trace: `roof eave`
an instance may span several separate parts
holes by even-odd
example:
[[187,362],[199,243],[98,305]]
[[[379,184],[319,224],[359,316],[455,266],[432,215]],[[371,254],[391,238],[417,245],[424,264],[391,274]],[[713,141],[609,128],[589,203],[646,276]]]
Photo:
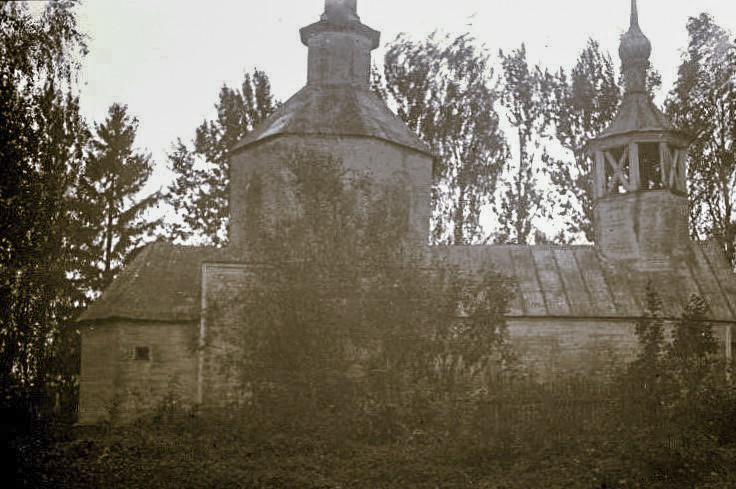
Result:
[[345,138],[356,138],[371,139],[384,142],[423,154],[433,159],[436,155],[430,149],[422,147],[418,145],[414,146],[398,142],[391,139],[371,135],[343,133],[342,134],[311,132],[310,133],[298,132],[300,133],[285,131],[270,134],[264,137],[245,142],[230,151],[230,156],[232,156],[246,150],[281,137],[291,136],[306,137]]
[[[584,149],[586,152],[618,146],[626,142],[644,142],[648,139],[673,142],[682,147],[688,147],[696,137],[690,133],[682,130],[669,128],[655,127],[645,127],[631,130],[604,133],[597,137],[590,140],[585,144]],[[639,140],[644,138],[644,141]]]

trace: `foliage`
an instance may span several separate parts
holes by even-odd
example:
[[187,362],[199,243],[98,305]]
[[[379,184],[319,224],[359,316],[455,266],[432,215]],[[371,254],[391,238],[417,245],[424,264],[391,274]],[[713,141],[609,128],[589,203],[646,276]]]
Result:
[[127,113],[127,105],[112,104],[104,123],[96,124],[95,133],[89,144],[89,149],[84,168],[75,193],[73,242],[81,286],[88,292],[98,293],[106,288],[126,261],[159,224],[156,220],[143,219],[145,212],[158,202],[160,195],[155,192],[143,198],[138,197],[154,169],[150,157],[138,151],[134,147],[138,121]]
[[[412,406],[421,401],[426,417],[435,408],[443,413],[474,388],[480,371],[503,360],[504,314],[509,292],[501,275],[490,272],[478,283],[440,264],[430,264],[407,248],[408,208],[400,188],[374,183],[369,177],[343,170],[340,163],[327,156],[311,153],[295,153],[286,164],[288,183],[282,194],[297,214],[277,216],[264,213],[255,175],[249,188],[249,261],[268,265],[248,281],[250,287],[236,300],[224,294],[210,310],[220,311],[211,317],[209,331],[245,324],[229,346],[232,353],[223,363],[236,365],[242,391],[248,392],[248,401],[256,412],[275,413],[284,406],[294,406],[298,398],[298,414],[291,411],[283,419],[304,418],[329,408],[359,418],[383,436],[407,430],[418,417]],[[216,351],[223,345],[215,343],[206,345]],[[458,319],[460,303],[463,317]]]
[[[330,287],[308,276],[317,270],[306,265],[303,276],[284,275],[284,282],[274,282],[279,273],[263,278],[275,287],[268,296],[287,308],[294,303],[304,307],[301,314],[286,314],[274,307],[265,315],[247,317],[275,327],[277,331],[248,332],[245,336],[258,342],[268,355],[240,359],[245,373],[265,376],[247,405],[197,416],[165,398],[154,416],[120,428],[113,425],[19,439],[15,446],[20,469],[15,473],[21,487],[55,486],[96,487],[195,487],[230,486],[252,488],[424,487],[522,489],[531,487],[600,488],[648,488],[695,487],[727,489],[735,483],[732,468],[736,458],[736,392],[717,353],[711,325],[704,320],[708,306],[695,296],[671,327],[664,321],[660,297],[650,285],[645,298],[646,312],[634,326],[640,345],[638,356],[609,380],[561,374],[543,383],[511,374],[508,368],[472,383],[482,389],[469,392],[448,382],[443,368],[425,370],[417,359],[440,352],[470,354],[499,347],[473,343],[477,335],[431,337],[414,346],[410,335],[391,335],[373,352],[377,361],[344,357],[339,343],[319,335],[334,327],[341,334],[340,321],[352,320],[340,306],[346,296],[373,299],[371,287],[340,293],[343,282]],[[402,321],[401,309],[413,310],[404,279],[398,278],[399,289],[379,302]],[[498,302],[490,301],[488,315],[466,311],[465,318],[497,320]],[[475,330],[488,339],[494,338],[480,319]],[[363,376],[345,375],[357,363],[363,367]],[[385,327],[369,337],[382,341],[390,327]],[[325,304],[320,295],[328,291],[337,303]],[[303,297],[295,301],[283,294],[295,292]],[[323,329],[311,323],[314,319],[328,323]],[[301,284],[292,288],[286,283],[291,277]],[[347,333],[359,339],[359,327]],[[313,204],[328,205],[320,197]],[[306,285],[317,285],[317,293]]]
[[246,73],[241,88],[236,90],[226,86],[221,87],[218,102],[215,106],[218,115],[216,120],[204,121],[197,129],[192,148],[179,139],[169,155],[170,167],[176,175],[175,180],[169,188],[167,200],[173,207],[181,221],[172,223],[169,231],[173,238],[181,240],[200,239],[206,243],[220,246],[226,243],[229,218],[229,171],[228,150],[247,135],[252,129],[270,115],[278,106],[271,93],[270,81],[264,72],[255,69],[252,73]]
[[499,222],[497,241],[504,243],[529,244],[532,237],[541,232],[535,230],[534,219],[542,214],[542,195],[539,188],[537,177],[540,171],[534,150],[540,148],[539,136],[544,130],[545,94],[548,90],[549,77],[538,68],[530,70],[526,57],[526,49],[523,43],[520,48],[507,55],[500,53],[505,79],[501,100],[507,112],[508,121],[516,132],[519,156],[513,167],[508,163],[501,197],[495,206],[496,216]]
[[736,41],[706,13],[690,18],[687,25],[689,44],[678,71],[678,77],[667,101],[667,112],[680,127],[696,136],[689,149],[689,162],[688,179],[690,199],[690,216],[693,238],[714,238],[722,247],[732,264],[736,264],[736,166],[734,146],[736,139]]
[[735,454],[733,442],[734,428],[731,424],[734,415],[733,402],[736,396],[733,385],[728,379],[728,368],[717,354],[718,349],[711,324],[705,319],[708,308],[703,298],[693,296],[685,308],[681,319],[673,325],[670,341],[665,340],[660,297],[649,287],[647,294],[648,311],[636,327],[641,347],[639,356],[629,367],[619,380],[620,407],[609,420],[609,431],[617,430],[621,437],[618,449],[623,460],[631,467],[630,474],[654,487],[686,487],[724,478]]
[[55,407],[45,402],[56,392],[62,407],[73,413],[73,407],[64,396],[74,389],[72,375],[73,353],[58,348],[62,343],[61,326],[74,315],[83,297],[67,279],[73,265],[67,235],[70,225],[70,194],[82,165],[82,152],[87,136],[74,89],[79,57],[86,54],[85,38],[77,28],[73,1],[49,2],[40,14],[34,16],[25,3],[0,2],[0,120],[0,229],[0,311],[0,404],[8,423],[22,425],[24,418],[38,416],[43,408]]
[[433,169],[433,215],[432,242],[439,244],[469,244],[482,238],[479,216],[482,207],[491,202],[497,180],[507,156],[507,149],[495,105],[499,98],[494,79],[494,74],[488,55],[467,35],[441,38],[435,33],[426,40],[416,41],[400,36],[387,46],[384,62],[383,85],[378,91],[396,110],[400,118],[425,141],[437,156]]
[[639,341],[641,348],[639,356],[632,364],[630,368],[637,369],[641,369],[643,373],[651,372],[655,370],[659,363],[663,352],[665,339],[664,332],[664,321],[662,317],[662,304],[661,299],[650,281],[647,285],[645,303],[646,305],[643,317],[636,324],[635,333]]
[[[120,428],[114,426],[58,432],[48,427],[14,440],[17,483],[24,487],[311,487],[646,488],[685,487],[724,488],[736,486],[736,395],[706,316],[707,302],[694,296],[680,320],[665,322],[658,294],[650,286],[644,299],[648,311],[635,325],[641,353],[610,382],[573,375],[544,382],[518,374],[517,361],[505,340],[504,313],[510,293],[507,279],[491,271],[474,281],[441,263],[423,261],[404,246],[405,196],[391,187],[378,187],[366,176],[344,171],[339,163],[323,155],[295,154],[286,167],[292,189],[285,197],[298,210],[295,216],[264,216],[256,205],[248,205],[250,252],[264,265],[253,294],[242,294],[234,312],[241,323],[235,360],[246,396],[241,407],[201,417],[180,410],[177,398],[166,397],[152,419]],[[77,263],[68,231],[78,211],[79,175],[92,180],[82,164],[88,136],[73,95],[74,53],[85,51],[70,2],[50,2],[42,19],[35,19],[17,3],[0,4],[0,111],[4,123],[0,129],[0,284],[0,350],[3,405],[40,412],[40,400],[71,378],[60,366],[61,326],[86,300],[69,280]],[[445,47],[409,43],[397,49],[384,96],[393,97],[404,118],[446,159],[439,163],[437,193],[452,212],[435,229],[436,240],[462,244],[478,237],[477,215],[507,158],[496,115],[485,96],[499,99],[485,63],[479,71],[470,61],[477,55],[462,38]],[[693,150],[698,236],[717,236],[733,254],[730,161],[732,138],[732,44],[706,15],[690,21],[691,45],[669,108],[677,119],[702,132]],[[240,91],[222,89],[217,119],[200,126],[193,150],[180,143],[170,158],[178,176],[170,199],[184,220],[174,232],[181,240],[203,231],[213,243],[224,244],[228,199],[226,149],[272,109],[265,76],[257,82],[254,75]],[[568,79],[563,72],[540,81],[553,84],[552,117],[557,137],[573,155],[579,170],[553,176],[582,207],[566,231],[585,234],[585,190],[569,191],[583,173],[582,141],[607,123],[618,96],[608,58],[591,41]],[[508,102],[517,114],[522,145],[541,116],[527,103],[538,95],[521,51],[508,56]],[[249,204],[261,202],[257,176],[249,186]],[[532,161],[529,148],[521,150],[520,162]],[[526,228],[513,232],[527,240]],[[463,93],[476,101],[465,106]]]
[[565,217],[565,227],[560,238],[565,241],[583,237],[588,241],[593,241],[593,204],[592,165],[585,146],[590,139],[599,135],[612,121],[616,113],[621,96],[621,89],[618,84],[615,67],[610,55],[601,51],[597,41],[590,38],[569,73],[561,68],[552,77],[549,111],[545,115],[548,124],[552,125],[555,138],[572,158],[559,159],[547,154],[545,161],[552,184],[556,187],[557,201]]

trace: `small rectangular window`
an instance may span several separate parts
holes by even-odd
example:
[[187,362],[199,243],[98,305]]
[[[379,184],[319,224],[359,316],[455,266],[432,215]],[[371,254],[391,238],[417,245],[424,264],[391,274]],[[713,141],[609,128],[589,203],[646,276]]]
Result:
[[135,360],[146,361],[150,361],[150,348],[146,346],[137,346],[139,347],[135,347]]

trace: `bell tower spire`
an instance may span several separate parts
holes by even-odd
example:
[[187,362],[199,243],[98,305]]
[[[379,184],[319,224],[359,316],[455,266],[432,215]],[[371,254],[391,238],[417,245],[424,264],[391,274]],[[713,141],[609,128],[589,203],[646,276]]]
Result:
[[596,244],[603,255],[610,259],[624,261],[639,269],[654,270],[668,267],[672,258],[682,254],[689,247],[688,220],[688,204],[686,180],[686,156],[691,137],[676,129],[667,118],[656,106],[647,90],[646,81],[652,46],[640,27],[637,0],[631,0],[630,23],[628,31],[622,35],[619,49],[625,86],[623,99],[612,124],[588,145],[595,162],[593,170],[594,190],[594,224]]

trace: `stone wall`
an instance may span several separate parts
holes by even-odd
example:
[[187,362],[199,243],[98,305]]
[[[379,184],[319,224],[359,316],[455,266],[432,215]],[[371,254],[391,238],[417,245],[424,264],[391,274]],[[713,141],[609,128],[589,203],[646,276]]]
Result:
[[673,261],[681,259],[690,245],[688,230],[688,201],[686,197],[674,194],[667,190],[633,192],[623,195],[614,195],[599,199],[595,205],[595,230],[598,246],[602,254],[610,259],[624,262],[640,270],[671,270]]
[[[111,414],[122,421],[129,420],[161,403],[165,396],[173,394],[189,405],[195,400],[197,371],[196,334],[197,327],[195,323],[157,323],[133,322],[121,320],[86,327],[82,332],[79,424],[90,424],[109,418]],[[148,359],[136,357],[136,348],[148,348]],[[146,352],[140,351],[139,356]]]
[[247,302],[246,295],[253,291],[253,283],[262,283],[262,280],[255,280],[258,273],[265,272],[263,268],[247,266],[242,264],[214,263],[206,263],[202,265],[203,303],[203,313],[199,336],[202,347],[200,357],[200,371],[198,381],[198,399],[203,409],[241,403],[245,400],[246,393],[243,388],[246,381],[240,373],[238,363],[242,358],[242,335],[242,329],[253,325],[243,324],[241,309]]
[[[585,376],[592,380],[606,380],[636,357],[639,347],[635,332],[636,318],[626,319],[585,318],[509,317],[507,321],[510,342],[521,363],[522,369],[534,379],[548,381],[556,377]],[[228,360],[237,356],[238,334],[244,328],[254,326],[242,324],[238,316],[239,308],[245,301],[245,296],[255,283],[263,283],[256,275],[268,272],[266,268],[237,264],[214,264],[204,264],[205,306],[207,322],[203,330],[207,339],[206,343],[202,384],[203,406],[220,406],[235,402],[242,402],[247,394],[241,388],[248,380],[238,376],[236,364]],[[731,342],[731,324],[715,323],[714,331],[722,346],[722,352],[729,357]],[[672,323],[666,323],[665,338],[671,338]]]
[[285,135],[252,146],[234,156],[231,162],[231,216],[230,233],[232,246],[239,246],[243,244],[246,226],[247,204],[246,192],[254,174],[258,173],[262,179],[263,203],[267,216],[283,216],[293,212],[293,201],[289,199],[289,193],[285,178],[286,172],[285,165],[293,155],[302,152],[330,155],[340,159],[345,169],[359,172],[368,171],[375,182],[400,186],[409,199],[410,234],[417,244],[426,244],[429,237],[429,228],[432,162],[430,157],[417,151],[377,139],[366,138],[314,136],[304,137]]
[[[556,376],[582,375],[597,379],[606,379],[635,358],[639,350],[638,341],[635,334],[635,320],[529,318],[508,318],[508,325],[510,340],[524,367],[533,376],[543,381],[552,379]],[[721,351],[727,358],[731,357],[731,324],[714,324],[714,333],[721,345]],[[672,323],[665,323],[665,340],[671,340]]]

